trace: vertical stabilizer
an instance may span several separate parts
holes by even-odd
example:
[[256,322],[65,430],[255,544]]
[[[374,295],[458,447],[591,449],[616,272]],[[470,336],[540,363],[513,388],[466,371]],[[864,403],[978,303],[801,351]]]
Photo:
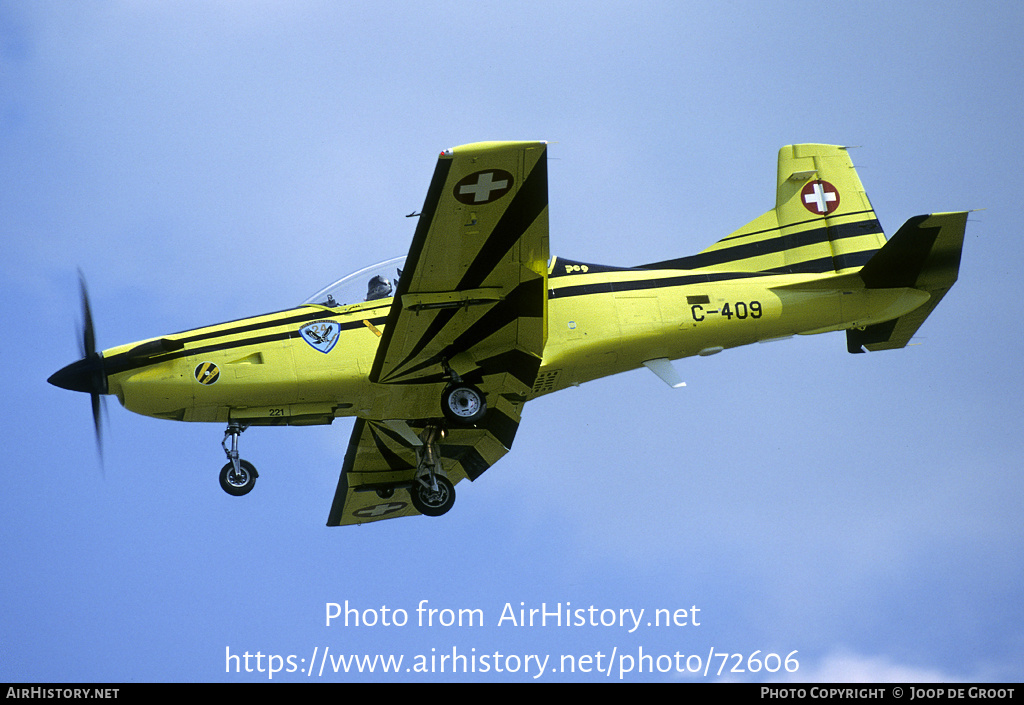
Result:
[[819,144],[799,144],[784,147],[779,151],[775,207],[697,255],[645,266],[655,268],[708,269],[733,272],[799,273],[845,273],[858,270],[885,242],[885,236],[845,147]]

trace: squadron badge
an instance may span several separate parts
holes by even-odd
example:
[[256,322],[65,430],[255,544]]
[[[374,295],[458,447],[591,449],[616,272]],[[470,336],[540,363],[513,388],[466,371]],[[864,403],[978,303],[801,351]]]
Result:
[[340,327],[336,321],[324,320],[309,323],[300,328],[299,332],[302,338],[311,346],[318,351],[326,354],[331,351],[337,342],[340,331]]

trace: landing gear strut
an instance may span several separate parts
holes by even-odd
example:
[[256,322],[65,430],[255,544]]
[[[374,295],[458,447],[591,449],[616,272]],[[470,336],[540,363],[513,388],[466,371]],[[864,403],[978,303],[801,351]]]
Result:
[[454,487],[444,474],[440,458],[438,441],[442,435],[440,427],[428,424],[423,437],[424,445],[417,449],[417,474],[413,484],[409,489],[412,504],[421,514],[434,517],[443,515],[451,509],[455,500],[455,492]]
[[[229,461],[220,471],[219,479],[222,489],[229,494],[235,496],[245,495],[253,489],[258,473],[252,464],[239,458],[238,445],[239,436],[247,427],[236,421],[230,421],[222,441],[222,446]],[[230,435],[231,441],[231,450],[227,446],[227,440]]]

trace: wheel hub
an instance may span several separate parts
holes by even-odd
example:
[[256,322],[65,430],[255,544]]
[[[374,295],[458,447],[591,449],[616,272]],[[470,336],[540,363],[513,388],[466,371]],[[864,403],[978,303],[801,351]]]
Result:
[[443,485],[439,484],[436,490],[431,488],[424,488],[420,490],[420,496],[424,503],[433,507],[439,507],[444,505],[448,500],[448,493],[447,488]]
[[459,416],[469,417],[477,413],[480,407],[480,401],[478,397],[468,389],[458,389],[449,396],[449,404],[452,411]]

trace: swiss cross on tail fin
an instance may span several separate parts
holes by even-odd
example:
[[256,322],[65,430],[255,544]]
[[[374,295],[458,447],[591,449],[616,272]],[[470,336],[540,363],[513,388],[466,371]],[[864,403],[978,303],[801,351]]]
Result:
[[812,213],[820,215],[830,214],[838,209],[841,201],[838,189],[828,181],[817,180],[809,183],[803,188],[800,195],[805,208]]

